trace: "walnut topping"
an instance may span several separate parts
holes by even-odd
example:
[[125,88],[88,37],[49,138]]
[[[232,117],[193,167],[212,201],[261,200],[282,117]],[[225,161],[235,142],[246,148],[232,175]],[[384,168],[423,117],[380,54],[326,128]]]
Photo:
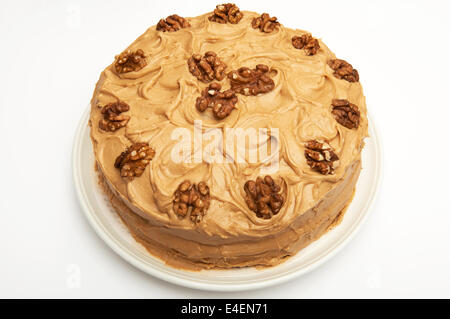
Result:
[[158,23],[156,27],[156,30],[166,32],[166,31],[170,32],[174,32],[180,30],[181,28],[185,28],[190,27],[190,23],[184,18],[175,14],[168,16],[165,20],[161,19]]
[[129,105],[124,102],[120,101],[118,102],[110,103],[102,107],[101,112],[103,114],[104,118],[99,121],[99,127],[105,131],[109,131],[113,132],[122,127],[126,126],[131,116],[124,115],[120,113],[126,112],[130,109]]
[[174,194],[173,207],[174,212],[180,217],[184,219],[189,213],[191,221],[195,223],[201,222],[208,209],[210,205],[210,192],[208,187],[205,182],[201,182],[197,185],[190,182],[186,180],[180,184]]
[[246,194],[245,200],[250,210],[254,211],[258,217],[265,219],[270,219],[271,217],[279,212],[284,203],[284,197],[280,194],[281,188],[273,180],[269,175],[268,175],[263,178],[257,176],[256,182],[251,180],[247,181],[244,186],[244,190]]
[[203,57],[199,54],[192,55],[192,57],[188,59],[188,63],[189,71],[201,81],[206,83],[210,82],[215,79],[221,81],[225,77],[225,73],[226,65],[217,55],[217,54],[211,51],[207,51]]
[[343,99],[332,99],[332,106],[333,108],[332,113],[338,123],[350,129],[354,129],[358,128],[360,119],[360,113],[357,105],[351,103],[347,100]]
[[240,11],[240,10],[236,5],[231,3],[229,3],[225,4],[217,5],[213,15],[207,18],[211,21],[223,24],[229,22],[233,24],[236,24],[242,19],[243,15]]
[[227,90],[223,92],[220,92],[221,86],[219,83],[211,83],[208,88],[203,89],[201,96],[197,98],[196,103],[196,107],[200,112],[204,112],[208,107],[212,108],[214,116],[218,119],[223,119],[229,115],[233,111],[234,107],[238,100],[237,96],[233,90]]
[[313,140],[306,143],[305,155],[308,165],[313,169],[324,175],[332,174],[339,164],[339,159],[332,148],[328,143],[320,141]]
[[132,180],[135,176],[138,177],[142,175],[146,167],[153,158],[156,152],[146,143],[136,143],[129,147],[117,157],[114,166],[120,170],[121,176]]
[[307,33],[300,36],[296,36],[292,37],[292,42],[293,46],[297,49],[304,49],[306,53],[306,55],[312,55],[316,54],[320,47],[318,40],[314,38],[309,33],[308,35]]
[[139,49],[134,52],[130,50],[123,51],[118,57],[117,55],[114,65],[117,73],[125,73],[135,71],[139,71],[147,65],[146,57],[143,50]]
[[231,89],[238,93],[246,95],[256,95],[269,92],[274,89],[275,85],[274,81],[271,79],[267,73],[269,72],[269,67],[263,64],[258,64],[255,69],[251,69],[246,67],[242,67],[237,70],[232,71],[228,74],[231,84]]
[[359,80],[359,75],[357,70],[353,69],[352,65],[345,61],[346,60],[337,59],[333,59],[329,61],[328,60],[328,64],[335,72],[333,73],[336,78],[341,79],[347,80],[349,82],[358,82]]
[[254,18],[253,18],[252,22],[252,26],[254,29],[259,28],[261,32],[270,33],[276,29],[281,24],[277,21],[277,17],[270,17],[268,13],[263,13],[260,17]]

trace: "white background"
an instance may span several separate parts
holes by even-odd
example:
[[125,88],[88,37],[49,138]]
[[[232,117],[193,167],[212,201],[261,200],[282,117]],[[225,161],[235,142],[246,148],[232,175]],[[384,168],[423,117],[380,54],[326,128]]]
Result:
[[[237,293],[214,293],[193,290],[172,285],[146,275],[125,262],[104,244],[89,226],[76,199],[71,174],[71,149],[76,126],[89,101],[100,72],[133,40],[161,18],[173,13],[185,16],[195,16],[212,10],[216,3],[212,1],[86,1],[66,0],[62,1],[2,1],[0,8],[0,133],[1,139],[0,172],[0,297],[49,297],[224,298],[244,297],[259,298],[342,298],[450,297],[450,189],[449,184],[450,72],[450,5],[445,1],[252,1],[238,1],[240,9],[271,13],[286,26],[308,30],[325,42],[338,56],[351,62],[359,71],[370,111],[380,133],[384,147],[384,177],[378,201],[369,218],[357,235],[339,254],[322,266],[301,278],[269,289]],[[72,279],[79,277],[78,286]]]

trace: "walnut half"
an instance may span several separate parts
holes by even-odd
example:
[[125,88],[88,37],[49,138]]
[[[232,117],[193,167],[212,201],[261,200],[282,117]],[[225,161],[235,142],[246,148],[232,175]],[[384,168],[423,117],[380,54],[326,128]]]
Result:
[[266,33],[270,33],[276,29],[280,26],[280,23],[278,22],[276,17],[270,17],[268,13],[264,13],[259,17],[253,18],[252,23],[252,27],[255,29],[259,28],[258,29],[262,32]]
[[208,187],[205,182],[201,182],[197,185],[190,182],[191,181],[186,180],[180,184],[175,192],[174,191],[173,208],[174,212],[181,218],[183,218],[189,215],[192,222],[197,223],[201,222],[208,209],[210,205],[210,192]]
[[324,175],[332,174],[339,164],[339,158],[335,153],[333,149],[328,143],[320,141],[313,140],[306,143],[305,155],[308,165],[314,170]]
[[127,50],[123,52],[118,56],[116,58],[114,65],[117,73],[126,73],[134,71],[139,71],[147,65],[146,57],[143,50],[139,49],[135,51]]
[[349,82],[358,82],[359,80],[359,74],[357,70],[353,68],[351,64],[350,64],[344,60],[338,59],[333,59],[328,61],[328,65],[335,71],[333,74],[336,78],[341,79],[343,79]]
[[308,56],[316,54],[320,48],[320,46],[318,40],[312,37],[311,34],[306,33],[300,36],[296,36],[292,37],[292,42],[293,46],[297,49],[304,49],[306,53]]
[[228,22],[232,24],[236,24],[242,19],[243,15],[239,8],[234,4],[232,3],[229,3],[225,4],[217,5],[213,15],[208,17],[209,20],[215,22],[223,24],[225,24]]
[[263,178],[257,177],[256,181],[248,180],[243,187],[246,194],[245,200],[250,210],[254,211],[258,217],[265,219],[269,219],[279,212],[284,203],[284,197],[279,192],[281,191],[281,187],[275,183],[271,176],[268,175]]
[[122,127],[126,126],[131,116],[121,114],[121,113],[129,111],[130,107],[127,103],[121,101],[117,101],[119,102],[110,103],[102,107],[101,112],[104,118],[99,121],[99,126],[101,130],[113,132],[117,130]]
[[219,83],[211,83],[208,88],[203,89],[201,96],[197,98],[196,103],[196,107],[198,111],[203,112],[209,107],[212,108],[213,113],[216,119],[223,119],[229,115],[233,111],[234,107],[238,100],[237,96],[233,90],[227,90],[223,92],[220,92],[221,86]]
[[217,55],[215,52],[209,51],[204,54],[203,58],[200,54],[195,54],[191,56],[188,60],[188,65],[190,73],[194,75],[199,80],[206,83],[213,81],[215,79],[221,81],[226,75],[225,70],[227,66]]
[[269,67],[263,64],[258,64],[255,69],[251,69],[247,67],[242,67],[237,70],[232,71],[228,73],[228,77],[231,83],[231,89],[238,93],[246,95],[251,95],[256,96],[256,95],[269,92],[274,89],[275,85],[274,81],[268,75],[269,71]]
[[332,99],[332,113],[338,123],[350,129],[357,129],[359,125],[360,119],[360,113],[357,105],[351,103],[345,99]]
[[146,167],[154,157],[155,151],[146,143],[136,143],[129,147],[116,158],[114,166],[120,170],[121,176],[127,178],[131,181],[134,177],[138,177],[142,175]]
[[165,19],[161,19],[158,23],[156,27],[156,30],[164,32],[174,32],[180,30],[180,29],[190,27],[190,23],[184,18],[178,15],[174,14],[169,16]]

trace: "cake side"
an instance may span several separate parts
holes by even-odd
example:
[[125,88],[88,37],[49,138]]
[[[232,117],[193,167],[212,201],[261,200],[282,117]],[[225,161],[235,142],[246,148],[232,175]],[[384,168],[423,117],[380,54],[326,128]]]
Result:
[[351,201],[361,168],[361,161],[356,161],[348,170],[344,178],[337,187],[332,190],[314,207],[300,215],[293,223],[277,234],[260,237],[238,236],[230,238],[219,238],[180,229],[165,227],[148,219],[143,218],[129,207],[122,196],[113,190],[100,171],[98,171],[100,184],[114,209],[128,228],[135,239],[147,249],[149,253],[171,266],[187,270],[220,269],[226,269],[240,267],[265,267],[274,266],[286,260],[286,258],[294,255],[300,250],[319,238],[337,223],[339,223],[348,205]]

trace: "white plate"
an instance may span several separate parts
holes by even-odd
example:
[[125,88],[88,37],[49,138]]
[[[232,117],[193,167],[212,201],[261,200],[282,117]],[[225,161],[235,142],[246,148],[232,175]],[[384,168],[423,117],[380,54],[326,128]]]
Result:
[[206,270],[198,272],[192,272],[175,269],[166,265],[158,259],[152,256],[139,244],[132,237],[117,215],[110,206],[98,185],[98,180],[94,168],[94,157],[88,127],[89,107],[83,115],[78,126],[74,142],[72,163],[73,167],[73,176],[77,194],[85,215],[96,232],[114,251],[127,261],[139,269],[149,274],[172,283],[192,288],[219,291],[237,291],[261,288],[285,282],[308,272],[328,260],[340,250],[353,236],[366,218],[373,203],[380,183],[382,166],[380,142],[373,122],[369,119],[369,131],[370,137],[366,141],[362,156],[363,168],[357,184],[355,196],[342,221],[339,225],[280,265],[262,270],[250,268],[227,270]]

